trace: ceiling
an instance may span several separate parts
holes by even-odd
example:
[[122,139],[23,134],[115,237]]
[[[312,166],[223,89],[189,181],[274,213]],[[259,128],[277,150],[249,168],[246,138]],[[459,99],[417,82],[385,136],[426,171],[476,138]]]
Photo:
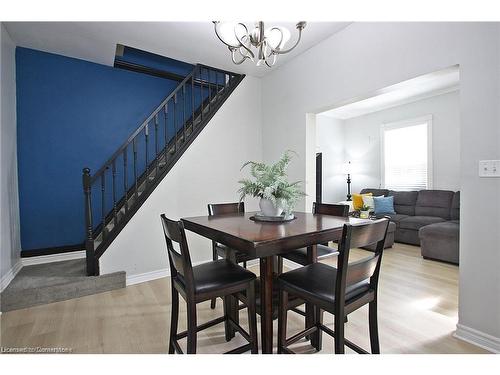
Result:
[[360,98],[338,105],[331,109],[321,113],[321,115],[344,120],[364,115],[400,105],[410,103],[419,100],[457,90],[459,89],[459,66],[453,66],[448,68],[417,77],[382,89],[364,98]]
[[[10,35],[17,45],[112,66],[114,61],[116,44],[129,46],[190,63],[201,63],[235,72],[261,77],[347,26],[348,22],[309,22],[303,32],[302,40],[294,51],[278,57],[278,61],[273,68],[256,66],[249,60],[238,66],[232,63],[228,49],[216,38],[211,20],[206,22],[6,22],[5,25]],[[292,33],[290,44],[296,39],[295,22],[278,22],[268,21],[269,24],[287,27]],[[252,22],[245,23],[250,26]]]

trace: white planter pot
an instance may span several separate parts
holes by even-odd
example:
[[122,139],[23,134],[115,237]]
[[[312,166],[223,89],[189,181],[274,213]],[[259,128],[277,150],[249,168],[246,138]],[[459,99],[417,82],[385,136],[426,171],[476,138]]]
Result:
[[369,218],[369,213],[371,212],[367,211],[360,211],[360,218],[367,219]]
[[274,203],[271,201],[267,199],[261,198],[259,202],[259,205],[261,210],[261,214],[265,216],[279,216],[283,213],[283,208],[278,206],[277,208]]

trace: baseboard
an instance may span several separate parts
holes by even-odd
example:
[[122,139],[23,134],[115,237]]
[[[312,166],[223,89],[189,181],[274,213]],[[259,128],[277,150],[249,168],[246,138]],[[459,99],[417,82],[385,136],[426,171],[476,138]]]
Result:
[[79,244],[67,245],[63,246],[46,248],[42,248],[26,250],[21,250],[21,258],[35,257],[65,253],[81,251],[85,249],[84,244]]
[[17,263],[1,278],[0,283],[0,292],[2,292],[9,284],[14,278],[21,269],[24,266],[20,258]]
[[[130,275],[127,272],[126,281],[126,286],[129,286],[158,279],[168,277],[170,276],[170,268],[165,268],[157,270],[143,273]],[[208,262],[204,261],[196,262],[192,264],[194,266]]]
[[482,348],[491,352],[499,354],[500,352],[500,338],[492,336],[483,332],[474,329],[461,324],[457,324],[457,328],[453,336],[459,339]]
[[126,279],[126,286],[129,286],[137,284],[162,278],[170,276],[170,269],[162,269],[154,271],[139,274],[131,275],[127,274]]
[[72,252],[64,253],[48,255],[29,257],[25,258],[21,258],[23,266],[27,266],[40,264],[56,262],[69,260],[85,258],[87,253],[84,251],[74,251]]

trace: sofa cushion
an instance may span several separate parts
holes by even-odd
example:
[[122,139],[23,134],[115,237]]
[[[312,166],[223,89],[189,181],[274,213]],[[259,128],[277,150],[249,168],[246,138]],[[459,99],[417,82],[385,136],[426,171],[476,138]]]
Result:
[[419,231],[419,237],[421,238],[426,236],[430,237],[439,238],[445,237],[454,238],[458,238],[459,234],[459,224],[455,221],[445,221],[443,222],[435,223],[421,228]]
[[366,196],[371,195],[371,193],[365,193],[363,194],[353,194],[352,197],[353,206],[354,210],[359,210],[364,206],[363,197]]
[[418,195],[418,191],[393,191],[389,191],[389,195],[394,197],[394,209],[397,214],[409,215],[411,216],[415,215],[415,206],[417,199]]
[[361,190],[360,194],[365,194],[370,193],[374,196],[388,196],[389,194],[389,190],[385,189],[367,188],[362,190]]
[[391,197],[373,197],[374,205],[374,211],[375,215],[383,215],[387,214],[391,215],[395,215],[396,213],[394,210],[394,197],[390,196]]
[[460,216],[460,191],[456,191],[458,192],[455,192],[453,197],[451,206],[450,215],[451,220],[459,220]]
[[432,216],[410,216],[400,220],[399,225],[400,228],[414,230],[418,230],[422,227],[428,225],[445,221],[443,218]]
[[398,228],[401,220],[406,218],[410,216],[409,215],[395,214],[393,215],[381,215],[381,217],[386,216],[390,217],[391,222],[394,222]]
[[421,253],[424,258],[436,259],[457,264],[459,263],[459,221],[447,221],[444,222],[428,225],[419,229],[419,235],[421,246]]
[[418,195],[415,208],[415,216],[421,216],[438,217],[446,219],[450,219],[450,210],[454,192],[450,191],[442,190],[422,190],[418,192]]

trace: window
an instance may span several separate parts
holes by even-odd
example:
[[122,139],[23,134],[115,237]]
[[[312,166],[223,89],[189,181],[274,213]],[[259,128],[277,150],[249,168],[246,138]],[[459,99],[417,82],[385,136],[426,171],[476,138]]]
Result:
[[432,159],[431,150],[432,116],[425,117],[396,123],[386,124],[382,125],[381,132],[381,160],[382,184],[385,188],[395,190],[418,190],[432,188]]

